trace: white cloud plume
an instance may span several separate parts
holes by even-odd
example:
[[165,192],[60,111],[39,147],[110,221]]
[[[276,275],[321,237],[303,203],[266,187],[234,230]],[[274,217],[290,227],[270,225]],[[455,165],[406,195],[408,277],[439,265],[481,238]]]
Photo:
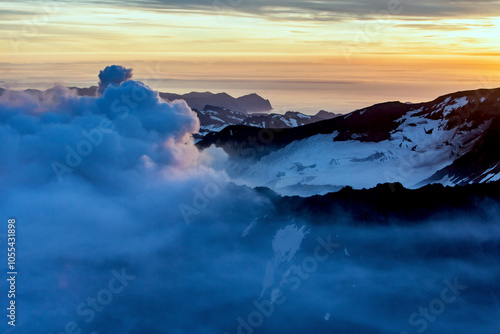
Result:
[[[6,91],[0,98],[0,134],[6,142],[13,143],[4,148],[3,155],[8,167],[1,176],[6,179],[31,181],[34,175],[38,178],[49,180],[56,177],[60,182],[69,177],[98,178],[98,174],[102,171],[109,173],[142,168],[145,157],[149,162],[148,166],[156,166],[162,169],[196,167],[200,156],[192,141],[191,135],[199,130],[199,121],[196,115],[184,101],[164,102],[157,93],[139,81],[127,80],[132,71],[118,67],[107,67],[100,75],[102,87],[106,83],[110,83],[99,97],[79,97],[65,87],[57,87],[42,93],[37,92],[31,93]],[[19,168],[26,168],[25,173],[18,173]]]

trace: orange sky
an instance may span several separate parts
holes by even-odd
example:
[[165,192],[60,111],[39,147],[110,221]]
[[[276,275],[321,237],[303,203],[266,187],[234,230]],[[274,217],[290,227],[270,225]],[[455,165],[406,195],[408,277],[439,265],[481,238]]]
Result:
[[183,93],[193,90],[226,91],[235,95],[256,92],[271,100],[277,111],[292,109],[310,112],[321,109],[344,112],[384,100],[423,101],[456,90],[499,86],[500,22],[500,7],[496,1],[457,2],[423,0],[419,1],[379,0],[342,1],[248,0],[189,0],[183,1],[151,0],[122,3],[111,1],[105,3],[73,1],[0,1],[0,86],[16,88],[33,87],[43,88],[56,84],[84,86],[95,83],[98,71],[108,64],[120,64],[134,68],[135,77],[160,90]]

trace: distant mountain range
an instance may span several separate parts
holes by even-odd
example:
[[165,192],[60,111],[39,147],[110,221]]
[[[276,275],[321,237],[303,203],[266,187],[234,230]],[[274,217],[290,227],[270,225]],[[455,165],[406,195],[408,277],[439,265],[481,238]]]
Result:
[[[261,128],[291,128],[313,123],[319,121],[333,118],[341,115],[322,110],[313,116],[291,111],[285,113],[285,114],[267,113],[273,109],[269,101],[254,93],[240,97],[235,98],[226,93],[196,92],[181,95],[169,93],[164,93],[160,92],[160,97],[168,101],[181,100],[185,100],[188,104],[197,114],[200,120],[201,127],[199,133],[195,135],[195,140],[200,140],[206,135],[212,132],[217,132],[231,125],[244,125]],[[81,96],[94,96],[97,90],[97,86],[93,86],[88,88],[81,88],[71,87]]]
[[[200,120],[201,126],[200,132],[195,135],[195,139],[200,140],[206,135],[212,132],[217,132],[228,126],[235,125],[245,125],[262,128],[287,128],[296,127],[336,117],[340,115],[328,112],[322,110],[313,116],[291,111],[287,112],[283,115],[274,113],[265,113],[272,110],[271,103],[267,100],[254,93],[237,98],[235,98],[226,93],[191,92],[187,94],[182,95],[167,93],[159,93],[160,97],[168,101],[172,101],[180,99],[185,100],[188,104],[197,114]],[[69,89],[76,91],[79,96],[95,96],[98,86],[92,86],[87,88],[69,87]],[[40,96],[44,91],[30,89],[24,91],[35,96]],[[0,96],[5,89],[0,88]],[[54,88],[50,88],[44,92],[50,92]]]
[[242,125],[260,128],[291,128],[301,126],[328,119],[334,118],[341,115],[323,111],[319,112],[313,116],[303,114],[299,112],[294,112],[290,111],[283,114],[270,114],[262,113],[248,114],[232,110],[222,107],[206,105],[202,110],[193,109],[197,114],[201,124],[200,132],[194,137],[199,140],[211,132],[218,132],[231,125]]
[[[196,92],[180,95],[181,94],[166,93],[160,92],[160,97],[168,101],[181,100],[185,100],[189,106],[193,109],[203,110],[207,105],[218,106],[242,113],[264,112],[268,112],[273,109],[271,103],[267,100],[254,93],[236,98],[226,93]],[[84,88],[70,87],[70,89],[75,89],[80,96],[94,96],[97,90],[97,86],[92,86],[88,88]]]
[[273,109],[270,102],[256,94],[252,94],[236,98],[233,97],[226,93],[219,93],[215,94],[208,92],[201,93],[194,92],[182,95],[166,93],[160,93],[160,96],[164,99],[171,101],[181,99],[186,101],[191,108],[196,109],[202,109],[207,105],[218,106],[243,113],[260,112],[267,112]]
[[321,121],[299,127],[279,130],[266,135],[273,140],[261,141],[248,139],[258,137],[262,130],[244,125],[229,126],[217,133],[211,133],[197,144],[201,148],[215,145],[221,147],[234,159],[243,159],[248,167],[233,176],[243,184],[268,187],[281,194],[306,196],[336,191],[346,186],[351,186],[358,189],[375,187],[378,183],[399,182],[406,187],[416,188],[431,183],[441,183],[447,185],[460,185],[500,180],[500,89],[459,92],[442,96],[431,102],[414,104],[409,103],[389,102],[358,110],[344,116]]

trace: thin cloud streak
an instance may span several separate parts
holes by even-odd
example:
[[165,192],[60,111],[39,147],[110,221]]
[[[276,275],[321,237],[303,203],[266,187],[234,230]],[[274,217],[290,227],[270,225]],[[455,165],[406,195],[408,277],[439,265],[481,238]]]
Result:
[[[369,19],[373,12],[387,10],[389,6],[400,7],[404,9],[396,16],[409,17],[432,18],[440,17],[445,18],[452,16],[467,16],[480,14],[490,16],[494,16],[500,12],[500,4],[495,0],[471,1],[451,1],[445,0],[439,1],[425,0],[412,2],[404,0],[398,1],[378,0],[344,1],[340,0],[328,1],[306,1],[272,0],[268,1],[260,0],[246,0],[231,6],[225,3],[224,9],[242,13],[273,18],[276,13],[288,15],[294,15],[298,13],[304,13],[311,14],[311,20],[323,21],[332,19],[343,20],[349,17]],[[175,9],[194,10],[211,12],[218,10],[212,1],[200,0],[150,0],[148,1],[135,1],[127,2],[126,6],[147,7],[158,10],[165,9]],[[298,19],[302,17],[293,16]]]

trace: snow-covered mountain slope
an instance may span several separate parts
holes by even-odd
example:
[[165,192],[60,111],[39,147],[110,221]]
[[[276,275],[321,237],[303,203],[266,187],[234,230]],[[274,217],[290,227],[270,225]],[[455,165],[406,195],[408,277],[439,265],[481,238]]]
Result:
[[320,111],[315,115],[306,115],[299,112],[288,111],[284,114],[252,114],[241,124],[261,128],[292,128],[309,124],[323,120],[331,119],[341,115],[324,111]]
[[450,165],[439,171],[431,177],[423,182],[423,184],[432,183],[440,183],[450,185],[458,184],[461,185],[475,183],[482,183],[500,180],[500,117],[496,117],[493,121],[474,149],[457,159]]
[[196,139],[200,139],[211,132],[218,132],[231,125],[244,125],[259,128],[291,128],[309,124],[326,119],[330,119],[339,116],[337,114],[321,111],[316,115],[312,116],[303,114],[298,112],[288,112],[284,114],[267,114],[263,113],[253,114],[247,114],[221,107],[207,105],[203,110],[194,109],[200,120],[200,132],[196,135]]
[[[474,183],[500,179],[500,156],[497,152],[500,141],[500,89],[461,92],[441,97],[429,103],[405,104],[394,102],[377,105],[330,120],[274,133],[272,143],[256,144],[240,139],[257,135],[253,129],[240,127],[230,127],[200,143],[202,147],[218,138],[218,144],[239,161],[244,158],[251,146],[259,158],[245,162],[246,168],[232,176],[237,183],[252,186],[265,186],[285,195],[304,195],[321,194],[348,186],[356,188],[370,188],[384,182],[399,182],[407,187],[417,187],[427,183],[438,182],[449,184]],[[231,132],[228,139],[227,131]]]
[[223,107],[207,106],[202,110],[193,109],[197,114],[200,121],[200,130],[196,138],[201,138],[207,134],[211,132],[216,132],[220,131],[226,127],[232,125],[241,124],[244,120],[248,118],[247,114],[235,111],[230,110]]

